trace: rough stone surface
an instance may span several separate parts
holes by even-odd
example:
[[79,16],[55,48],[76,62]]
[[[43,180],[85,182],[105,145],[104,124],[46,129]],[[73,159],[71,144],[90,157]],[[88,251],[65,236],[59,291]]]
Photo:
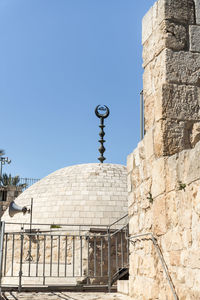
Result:
[[150,36],[159,24],[164,20],[173,20],[173,21],[187,24],[194,24],[195,20],[195,11],[194,4],[193,0],[158,0],[151,8],[144,17],[143,19],[142,28],[142,43],[144,44],[145,42]]
[[143,46],[143,65],[144,67],[158,55],[164,48],[168,48],[174,50],[182,50],[187,48],[187,31],[185,26],[181,24],[177,24],[168,20],[164,20],[155,30],[146,41]]
[[195,25],[191,25],[189,28],[190,45],[190,51],[195,52],[200,52],[200,26]]
[[171,83],[185,84],[189,84],[193,85],[200,86],[200,72],[199,68],[200,64],[200,54],[198,53],[187,52],[183,51],[175,52],[169,49],[167,49],[163,51],[165,51],[166,59],[166,82]]
[[[194,2],[189,0],[158,0],[143,19],[143,48],[144,72],[143,79],[145,136],[133,153],[129,155],[128,162],[133,167],[128,169],[128,174],[132,186],[129,195],[129,201],[130,235],[152,232],[155,236],[179,300],[192,300],[200,299],[200,261],[199,257],[200,235],[200,109],[200,55],[199,50],[200,22],[200,0]],[[130,250],[130,269],[129,292],[132,299],[147,300],[154,299],[165,300],[174,299],[173,295],[165,276],[160,259],[151,240],[146,236],[134,238]],[[195,24],[195,11],[197,24]]]
[[196,23],[200,25],[200,1],[198,0],[193,0],[195,1],[195,5],[196,19]]

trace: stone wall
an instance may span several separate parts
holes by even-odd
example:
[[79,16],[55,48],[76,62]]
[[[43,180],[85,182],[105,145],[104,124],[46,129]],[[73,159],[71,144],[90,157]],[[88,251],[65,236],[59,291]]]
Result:
[[[199,253],[200,245],[200,164],[199,160],[200,148],[200,113],[199,109],[200,89],[200,1],[184,0],[158,0],[143,19],[143,53],[144,79],[143,83],[144,97],[145,136],[133,153],[128,156],[128,184],[129,200],[130,234],[153,232],[156,237],[172,281],[179,299],[200,299],[200,257]],[[162,299],[174,299],[156,250],[151,240],[147,237],[136,239],[130,248],[130,273],[129,292],[133,299]]]
[[17,197],[22,193],[22,189],[18,187],[14,186],[8,186],[4,187],[0,187],[0,192],[6,192],[6,201],[0,201],[0,219],[4,213],[9,206],[10,203]]

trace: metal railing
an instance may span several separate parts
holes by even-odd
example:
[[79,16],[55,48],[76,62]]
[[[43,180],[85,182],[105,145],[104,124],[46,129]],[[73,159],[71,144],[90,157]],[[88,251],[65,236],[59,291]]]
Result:
[[[98,286],[102,285],[106,286],[110,292],[113,282],[113,277],[119,269],[127,267],[129,258],[129,251],[127,235],[128,235],[128,224],[122,225],[117,225],[127,218],[127,215],[113,224],[104,226],[100,225],[79,225],[53,224],[53,228],[49,228],[49,224],[32,224],[31,229],[29,224],[14,224],[20,227],[15,231],[6,230],[3,235],[3,239],[2,272],[3,284],[9,283],[18,286],[18,290],[21,291],[24,285],[32,283],[33,279],[35,284],[43,286],[59,285],[93,285]],[[9,230],[9,225],[14,226],[10,223],[5,223]]]
[[24,190],[31,186],[32,185],[40,180],[41,179],[26,178],[20,178],[19,184],[24,184],[25,186],[24,185]]

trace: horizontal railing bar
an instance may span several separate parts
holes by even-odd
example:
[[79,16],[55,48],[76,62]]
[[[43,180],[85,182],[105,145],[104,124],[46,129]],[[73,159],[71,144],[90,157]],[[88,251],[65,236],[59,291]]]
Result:
[[[52,235],[54,234],[48,234],[34,233],[36,234],[32,233],[20,232],[19,233],[7,232],[6,235],[12,235],[19,236],[23,234],[25,236],[26,234],[27,238],[29,236],[48,237],[59,237],[57,236],[64,237],[70,237],[81,238],[79,237],[85,238],[87,239],[90,235],[91,239],[93,236],[88,234],[89,235],[81,235],[67,234],[57,235],[59,234]],[[105,237],[109,236],[106,234],[105,235],[97,236],[99,235],[95,236],[98,238]]]
[[[75,275],[73,276],[74,275],[69,276],[71,275],[63,276],[64,275],[56,276],[55,276],[45,275],[45,278],[78,278],[82,277],[85,278],[86,276]],[[36,276],[30,275],[31,276],[25,275],[23,273],[22,278],[43,278],[43,276],[41,275]],[[6,276],[2,276],[5,277],[18,278],[19,276],[20,275],[16,276],[18,275],[11,276],[5,275]],[[90,278],[102,278],[102,276],[90,276]],[[105,279],[109,277],[107,275],[103,275],[103,276]]]
[[[62,224],[58,223],[60,224],[52,223],[54,224],[50,223],[31,223],[31,225],[36,226],[36,225],[45,226],[61,226],[65,227],[63,226],[70,227],[95,227],[93,226],[100,227],[106,227],[106,228],[110,226],[111,225],[107,225],[103,224],[102,225],[96,224],[93,225],[89,224]],[[30,223],[25,223],[9,222],[5,222],[5,226],[6,224],[10,225],[14,225],[12,224],[17,225],[30,226]]]
[[116,221],[112,223],[109,225],[108,226],[109,228],[114,225],[116,224],[128,216],[128,214],[125,215]]

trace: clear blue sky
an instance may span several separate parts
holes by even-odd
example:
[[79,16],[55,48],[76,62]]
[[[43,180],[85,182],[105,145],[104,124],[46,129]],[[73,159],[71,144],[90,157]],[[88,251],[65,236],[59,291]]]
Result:
[[94,113],[95,107],[99,104],[105,104],[110,107],[111,115],[105,122],[106,142],[105,162],[112,163],[126,164],[127,155],[133,151],[139,140],[139,94],[142,87],[142,63],[141,26],[142,18],[156,0],[0,0],[0,109],[1,131],[0,146],[12,160],[12,164],[6,167],[3,171],[24,177],[41,178],[60,168],[74,164],[98,162],[97,157],[99,156],[98,147],[99,120]]

